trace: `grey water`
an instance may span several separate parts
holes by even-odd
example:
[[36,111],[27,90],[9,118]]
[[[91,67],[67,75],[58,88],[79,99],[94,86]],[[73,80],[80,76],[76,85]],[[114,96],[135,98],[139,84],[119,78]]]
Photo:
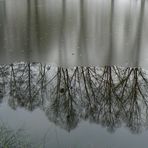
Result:
[[[148,144],[147,138],[148,134],[147,128],[148,124],[148,71],[141,68],[119,67],[115,66],[93,67],[88,67],[80,66],[73,68],[65,68],[47,65],[40,63],[21,62],[21,63],[6,64],[0,66],[0,117],[2,124],[0,127],[0,135],[3,139],[0,138],[0,143],[4,144],[7,137],[7,133],[6,131],[3,137],[3,128],[7,128],[10,130],[18,131],[20,128],[29,138],[29,142],[35,145],[34,147],[71,148],[85,148],[98,147],[105,148],[109,147],[114,148],[140,148],[138,147],[145,148]],[[22,139],[21,133],[18,137]],[[22,141],[26,141],[25,137]],[[13,146],[17,148],[21,146]]]
[[0,0],[0,51],[1,49],[0,60],[1,63],[9,63],[23,61],[33,61],[51,64],[52,63],[63,66],[74,66],[81,65],[85,66],[110,65],[120,65],[127,66],[125,65],[148,67],[147,62],[147,58],[148,54],[147,50],[148,44],[148,4],[147,0],[73,0],[4,0]]
[[0,147],[21,148],[27,147],[56,148],[147,148],[148,143],[147,137],[148,117],[148,50],[148,0],[38,0],[0,0]]

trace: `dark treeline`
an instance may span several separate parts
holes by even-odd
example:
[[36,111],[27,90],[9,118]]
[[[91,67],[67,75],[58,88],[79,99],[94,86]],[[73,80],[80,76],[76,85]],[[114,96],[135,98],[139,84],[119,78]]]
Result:
[[37,108],[42,109],[45,113],[48,119],[56,124],[61,127],[69,131],[77,127],[78,123],[82,120],[87,120],[94,123],[99,124],[107,128],[111,132],[115,131],[115,129],[123,125],[129,128],[133,133],[137,133],[141,132],[143,128],[147,126],[148,94],[148,85],[147,72],[139,68],[126,68],[113,66],[95,67],[77,67],[70,69],[59,67],[53,67],[48,65],[44,65],[40,63],[20,63],[16,63],[8,65],[0,65],[0,101],[2,102],[4,98],[8,97],[8,103],[11,108],[15,110],[18,106],[26,109],[32,111]]

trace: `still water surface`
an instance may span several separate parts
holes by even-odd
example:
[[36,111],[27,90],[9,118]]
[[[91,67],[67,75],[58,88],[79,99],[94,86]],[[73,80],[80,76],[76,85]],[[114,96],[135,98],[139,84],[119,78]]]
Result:
[[53,63],[63,66],[74,66],[81,65],[85,66],[110,65],[126,65],[147,67],[148,58],[147,46],[148,48],[148,4],[147,0],[73,0],[4,0],[0,0],[0,51],[1,49],[0,60],[1,63],[11,63],[17,61],[17,62],[25,60],[48,63],[48,64]]
[[[148,124],[148,56],[148,0],[142,0],[55,0],[0,0],[0,101],[0,147],[4,145],[10,145],[11,148],[29,147],[58,148],[142,148],[146,148],[148,144],[147,138],[148,134],[147,128]],[[13,134],[16,136],[9,136],[19,129],[23,129],[23,134]],[[22,140],[25,144],[20,146],[17,140]],[[30,145],[25,145],[28,138]],[[13,139],[15,144],[12,147]]]
[[[148,133],[147,129],[148,125],[148,71],[138,68],[128,68],[112,66],[96,67],[76,67],[71,69],[46,65],[39,63],[26,63],[22,62],[8,65],[0,65],[0,96],[1,100],[0,109],[0,116],[1,120],[5,125],[9,125],[14,131],[20,128],[24,129],[24,132],[30,136],[29,140],[37,145],[41,144],[41,147],[66,148],[74,147],[79,148],[83,148],[97,147],[106,148],[110,147],[117,148],[140,148],[138,147],[144,148],[148,143],[147,139]],[[0,130],[0,136],[2,134]]]

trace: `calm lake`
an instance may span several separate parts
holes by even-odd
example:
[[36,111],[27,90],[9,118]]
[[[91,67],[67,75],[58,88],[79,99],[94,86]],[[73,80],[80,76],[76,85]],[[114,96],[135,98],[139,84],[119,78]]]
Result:
[[146,148],[148,144],[148,76],[148,0],[38,0],[0,0],[0,148],[29,148],[111,148]]

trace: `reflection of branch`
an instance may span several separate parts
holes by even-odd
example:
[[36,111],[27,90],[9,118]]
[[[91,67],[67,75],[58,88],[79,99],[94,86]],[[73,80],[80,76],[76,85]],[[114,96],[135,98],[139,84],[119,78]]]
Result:
[[[43,83],[47,84],[46,83],[45,78],[45,74],[44,76],[41,74],[45,73],[45,69],[40,68],[41,65],[39,65],[39,71],[38,75],[33,71],[33,67],[34,67],[34,71],[37,65],[38,64],[34,65],[30,63],[25,63],[27,64],[12,64],[10,65],[11,69],[10,86],[10,91],[12,98],[9,100],[11,105],[13,105],[13,109],[15,104],[15,107],[17,104],[21,106],[21,107],[25,107],[29,109],[29,110],[33,110],[35,106],[40,104],[40,101],[43,101],[43,99],[41,100],[42,96],[39,101],[38,97],[40,93],[39,90],[41,90],[42,91],[45,87]],[[43,71],[43,72],[40,71],[44,70]],[[42,80],[43,78],[43,82]]]
[[[127,68],[125,73],[124,71],[123,78],[119,84],[122,85],[120,92],[121,92],[121,97],[125,100],[123,101],[125,108],[124,106],[126,114],[125,118],[127,125],[132,131],[133,132],[139,132],[140,130],[140,128],[143,122],[143,120],[141,116],[147,109],[144,110],[144,108],[142,109],[142,105],[144,107],[144,105],[146,109],[148,106],[147,98],[145,97],[147,94],[146,89],[147,91],[147,85],[145,82],[145,78],[143,77],[144,72],[139,68],[128,68],[128,71]],[[142,75],[141,77],[141,73]]]
[[9,74],[8,73],[8,66],[6,65],[2,65],[0,68],[0,103],[2,103],[4,95],[5,95],[6,91],[5,92],[7,81],[9,80],[7,78]]
[[[77,105],[76,112],[79,118],[83,117],[85,119],[89,119],[93,122],[100,123],[109,128],[112,132],[115,128],[120,127],[121,121],[125,121],[127,126],[133,131],[139,132],[139,126],[142,126],[142,120],[141,116],[142,112],[138,109],[141,108],[139,103],[139,95],[142,94],[143,98],[142,102],[145,102],[145,106],[147,109],[147,103],[144,92],[143,87],[147,86],[146,81],[143,75],[144,74],[141,69],[135,68],[124,68],[126,69],[116,67],[106,66],[97,70],[93,68],[87,67],[77,67],[76,70],[68,72],[68,69],[65,70],[61,68],[59,72],[60,74],[60,81],[57,85],[57,94],[60,94],[60,98],[55,99],[59,105],[57,109],[58,113],[63,114],[67,106],[63,106],[61,99],[65,99],[65,104],[68,104],[67,99],[72,100],[76,100],[73,102],[81,102],[74,104],[76,108]],[[80,87],[81,85],[81,91],[82,99],[77,97],[78,94],[74,96],[71,95],[72,90],[78,90],[74,87]],[[74,79],[70,79],[73,78],[78,79],[73,82],[79,81],[78,84],[71,87]],[[85,110],[85,114],[79,113],[78,108],[84,108],[81,110]],[[141,72],[143,77],[139,78],[139,73],[141,76]],[[62,94],[63,93],[64,98],[61,98]],[[66,94],[69,94],[69,98],[68,98]],[[78,78],[75,76],[78,75]],[[67,112],[68,114],[68,109]]]
[[37,107],[41,107],[46,113],[49,119],[50,120],[64,128],[69,131],[77,126],[80,119],[89,120],[92,122],[99,123],[104,126],[108,128],[110,131],[114,131],[117,127],[119,127],[123,121],[132,132],[140,132],[141,128],[145,124],[148,107],[148,99],[147,101],[148,93],[148,81],[145,73],[142,69],[138,68],[124,68],[112,66],[106,66],[101,68],[93,67],[76,67],[72,69],[62,68],[63,67],[54,68],[44,65],[36,63],[35,64],[29,63],[22,63],[18,64],[12,64],[9,66],[0,66],[0,85],[4,83],[1,83],[2,78],[4,81],[5,88],[9,89],[10,94],[9,103],[10,106],[15,109],[18,106],[23,107],[31,111]]
[[[59,118],[63,120],[60,121],[66,124],[66,127],[65,127],[68,131],[75,127],[76,127],[77,123],[77,119],[75,107],[76,103],[75,100],[74,95],[71,90],[72,88],[72,80],[73,74],[72,77],[71,77],[68,72],[68,69],[58,68],[57,75],[57,81],[56,94],[54,93],[52,93],[56,95],[55,98],[53,95],[51,105],[51,110],[47,110],[47,114],[49,114],[50,111],[53,110],[53,114],[55,115],[57,119]],[[54,122],[58,122],[58,120],[57,120]]]

